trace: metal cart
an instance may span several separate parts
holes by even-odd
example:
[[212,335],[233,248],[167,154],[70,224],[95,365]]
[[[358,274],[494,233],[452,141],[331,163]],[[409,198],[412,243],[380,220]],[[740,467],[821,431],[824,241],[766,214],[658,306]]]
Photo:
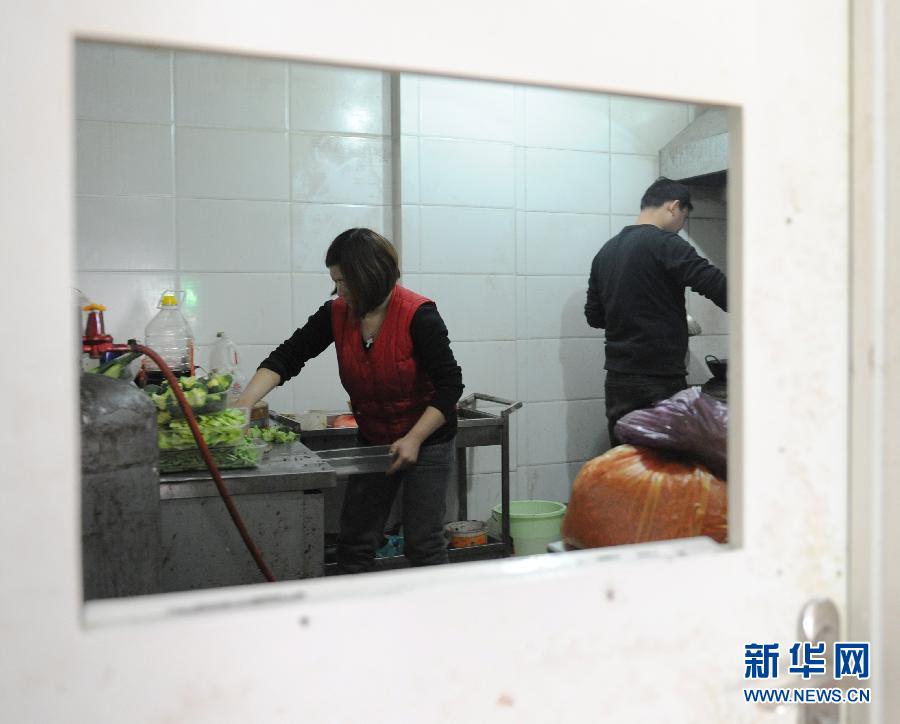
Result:
[[[457,549],[449,549],[450,562],[457,562],[505,557],[513,554],[509,523],[509,486],[510,470],[509,455],[510,415],[523,405],[520,401],[509,400],[482,393],[472,393],[457,404],[458,424],[456,443],[458,519],[468,518],[466,450],[471,447],[500,445],[501,451],[501,503],[502,521],[500,541]],[[356,446],[356,428],[329,428],[321,430],[301,430],[295,419],[272,413],[273,420],[299,431],[302,442],[336,470],[338,477],[384,471],[390,463],[387,446]],[[401,556],[376,559],[376,570],[404,567],[407,561]],[[492,411],[484,409],[479,403],[485,403],[501,407]],[[326,566],[326,573],[334,573],[334,565],[330,564]],[[329,421],[342,413],[334,413],[327,416]]]

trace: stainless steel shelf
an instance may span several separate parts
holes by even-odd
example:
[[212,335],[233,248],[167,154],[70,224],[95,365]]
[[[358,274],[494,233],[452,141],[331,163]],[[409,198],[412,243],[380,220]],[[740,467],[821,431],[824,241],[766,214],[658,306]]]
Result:
[[[501,467],[502,555],[512,555],[512,542],[509,526],[509,447],[509,416],[521,407],[522,403],[482,393],[472,393],[457,404],[458,428],[456,439],[458,516],[461,521],[468,518],[466,448],[499,445],[501,449]],[[368,447],[356,445],[356,428],[329,428],[322,430],[302,430],[297,420],[272,412],[272,419],[298,432],[304,444],[336,469],[338,477],[367,472],[380,472],[387,469],[390,462],[386,446]],[[496,411],[489,411],[479,407],[480,402],[501,407]]]

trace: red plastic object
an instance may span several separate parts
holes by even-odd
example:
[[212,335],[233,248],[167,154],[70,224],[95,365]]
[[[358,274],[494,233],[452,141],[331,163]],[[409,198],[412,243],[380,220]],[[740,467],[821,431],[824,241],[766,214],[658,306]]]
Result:
[[99,359],[107,351],[129,352],[131,348],[126,344],[115,344],[111,335],[106,334],[103,313],[105,309],[104,305],[92,304],[82,308],[88,315],[83,336],[83,351],[89,354],[92,359]]
[[354,415],[350,414],[336,416],[331,423],[331,427],[336,428],[354,428],[358,427]]

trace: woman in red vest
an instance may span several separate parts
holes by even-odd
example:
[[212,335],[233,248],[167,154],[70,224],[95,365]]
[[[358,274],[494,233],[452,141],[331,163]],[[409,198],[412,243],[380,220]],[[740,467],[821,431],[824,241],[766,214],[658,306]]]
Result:
[[396,493],[403,482],[402,517],[405,555],[412,566],[447,563],[447,550],[443,531],[445,503],[457,425],[456,406],[463,389],[461,372],[450,347],[448,332],[434,302],[397,284],[400,275],[397,253],[389,241],[372,230],[356,228],[340,233],[331,244],[325,258],[338,298],[328,301],[262,362],[237,404],[251,405],[299,373],[305,363],[335,343],[341,382],[348,393],[362,443],[389,446],[393,460],[386,475],[350,477],[342,509],[337,553],[340,570],[353,573],[371,570]]

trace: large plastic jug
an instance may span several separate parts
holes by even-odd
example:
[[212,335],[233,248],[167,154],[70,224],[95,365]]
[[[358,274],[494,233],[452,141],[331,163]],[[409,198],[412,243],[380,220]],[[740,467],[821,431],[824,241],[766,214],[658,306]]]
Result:
[[[184,293],[167,290],[163,294],[158,305],[160,311],[145,327],[145,344],[159,354],[177,376],[191,376],[194,370],[194,336],[189,324],[180,311],[179,296]],[[148,357],[144,357],[144,366],[149,378],[160,374],[159,367]]]
[[228,374],[232,376],[232,383],[228,394],[229,404],[235,402],[242,394],[246,381],[240,367],[238,349],[225,332],[217,332],[216,340],[210,351],[209,364],[209,369],[211,373]]

